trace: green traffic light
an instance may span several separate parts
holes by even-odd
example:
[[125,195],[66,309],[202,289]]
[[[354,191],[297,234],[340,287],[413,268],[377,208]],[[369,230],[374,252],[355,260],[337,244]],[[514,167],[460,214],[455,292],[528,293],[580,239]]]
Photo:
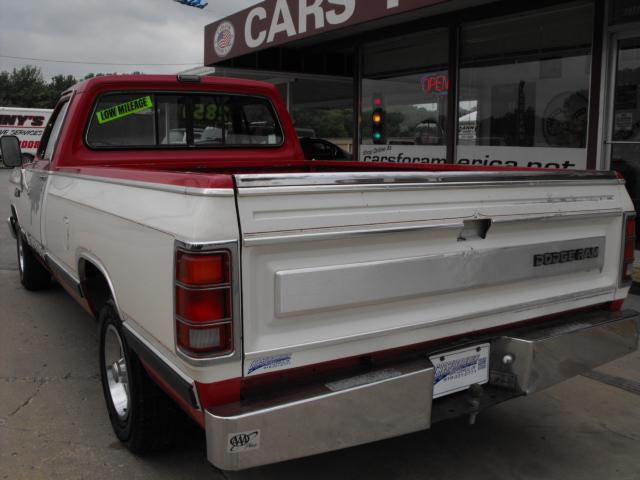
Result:
[[381,140],[382,136],[383,135],[379,132],[375,132],[373,135],[374,140]]

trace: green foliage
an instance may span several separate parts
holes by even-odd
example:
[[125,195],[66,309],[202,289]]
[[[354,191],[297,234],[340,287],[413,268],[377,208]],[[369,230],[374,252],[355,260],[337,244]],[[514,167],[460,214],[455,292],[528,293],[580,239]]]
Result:
[[[37,108],[54,108],[61,94],[79,81],[71,75],[56,75],[47,83],[44,79],[40,68],[32,65],[15,68],[12,72],[4,71],[0,72],[0,106],[10,107]],[[105,75],[101,73],[90,73],[85,75],[84,79]],[[138,75],[141,72],[133,72]]]
[[3,74],[8,74],[6,89],[2,88],[2,106],[30,107],[31,108],[43,108],[47,107],[47,85],[44,80],[41,71],[38,67],[28,65],[14,70],[9,74],[3,71]]
[[352,136],[353,128],[353,114],[351,109],[318,109],[296,110],[295,106],[292,115],[294,119],[295,126],[301,128],[310,128],[315,130],[317,136],[323,138],[347,138]]
[[40,68],[34,66],[28,65],[20,68],[16,68],[11,72],[4,71],[0,73],[0,105],[7,106],[30,108],[53,108],[62,92],[77,82],[73,76],[58,75],[52,78],[49,83],[45,82]]
[[57,75],[52,78],[50,82],[47,86],[47,103],[51,106],[47,108],[53,108],[58,100],[61,94],[62,93],[77,83],[77,80],[73,76],[69,75]]

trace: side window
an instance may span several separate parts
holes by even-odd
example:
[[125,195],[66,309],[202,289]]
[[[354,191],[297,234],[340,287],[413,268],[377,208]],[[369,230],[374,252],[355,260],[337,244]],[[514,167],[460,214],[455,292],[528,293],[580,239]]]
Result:
[[268,143],[280,143],[281,139],[278,125],[275,123],[275,119],[266,103],[258,103],[254,101],[244,101],[242,105],[243,114],[247,121],[250,134],[261,137],[266,137]]
[[193,111],[194,136],[196,145],[254,146],[267,145],[280,145],[283,139],[282,132],[269,102],[263,98],[219,95],[203,95],[194,98]]
[[225,143],[225,138],[235,130],[232,114],[232,105],[229,96],[202,96],[194,97],[193,102],[193,117],[194,139],[194,144],[203,146],[210,145],[221,145]]
[[51,161],[57,142],[66,114],[70,102],[67,99],[54,115],[54,116],[50,121],[52,125],[51,129],[45,133],[45,138],[42,143],[40,151],[43,159]]
[[159,133],[158,139],[160,145],[187,145],[188,141],[187,134],[186,111],[187,109],[185,96],[165,95],[157,95],[157,122]]

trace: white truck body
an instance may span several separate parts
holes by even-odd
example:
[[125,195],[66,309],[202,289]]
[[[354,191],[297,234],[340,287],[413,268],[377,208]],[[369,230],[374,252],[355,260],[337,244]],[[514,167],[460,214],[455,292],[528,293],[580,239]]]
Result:
[[[13,186],[31,191],[14,202],[16,219],[32,247],[76,285],[82,285],[81,262],[90,261],[106,275],[123,322],[184,380],[206,384],[295,368],[507,326],[531,319],[625,299],[629,287],[619,285],[625,213],[633,208],[622,182],[615,178],[592,179],[518,180],[518,174],[491,174],[496,180],[475,180],[472,174],[326,174],[236,175],[237,189],[172,188],[149,183],[52,172],[45,174],[27,169],[14,171]],[[174,255],[177,240],[184,245],[236,243],[241,254],[241,319],[236,317],[243,340],[232,357],[205,362],[187,359],[177,351],[174,324]],[[534,267],[534,254],[598,247],[599,255],[585,260]],[[236,469],[316,452],[311,450],[243,461],[219,448],[209,457],[222,468]],[[395,428],[356,441],[360,442],[428,427],[428,421]],[[489,226],[482,239],[476,229]],[[411,401],[411,395],[394,401]]]
[[[70,174],[48,173],[42,187],[41,206],[33,206],[34,197],[23,196],[15,203],[16,215],[30,242],[80,283],[79,260],[89,258],[102,267],[108,275],[122,317],[143,331],[146,338],[191,378],[205,383],[264,372],[251,368],[252,363],[283,355],[290,357],[269,371],[287,369],[450,337],[625,298],[629,287],[618,287],[624,212],[633,209],[622,182],[615,180],[524,181],[488,182],[459,187],[431,179],[449,174],[327,174],[329,184],[322,185],[323,173],[303,178],[295,174],[282,174],[273,179],[241,174],[237,179],[238,217],[233,190],[171,192],[159,186]],[[176,239],[186,243],[238,242],[242,259],[243,357],[211,369],[197,368],[176,355],[173,321],[173,259]],[[534,268],[533,252],[581,248],[597,245],[603,251],[597,259]],[[485,238],[460,239],[466,223],[484,219],[492,221]],[[403,178],[411,175],[420,181],[408,185]],[[24,170],[25,183],[31,172]]]

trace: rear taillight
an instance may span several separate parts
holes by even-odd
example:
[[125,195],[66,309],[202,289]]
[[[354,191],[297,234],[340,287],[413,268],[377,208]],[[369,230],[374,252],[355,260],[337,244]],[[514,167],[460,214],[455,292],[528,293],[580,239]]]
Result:
[[630,285],[632,281],[632,272],[633,268],[636,232],[636,221],[635,212],[631,213],[625,213],[624,218],[624,227],[623,234],[621,271],[620,276],[620,286],[622,287]]
[[222,356],[232,353],[234,349],[232,263],[230,250],[221,250],[201,252],[191,252],[177,249],[175,267],[175,304],[176,344],[180,351],[190,357],[199,358],[209,358]]

